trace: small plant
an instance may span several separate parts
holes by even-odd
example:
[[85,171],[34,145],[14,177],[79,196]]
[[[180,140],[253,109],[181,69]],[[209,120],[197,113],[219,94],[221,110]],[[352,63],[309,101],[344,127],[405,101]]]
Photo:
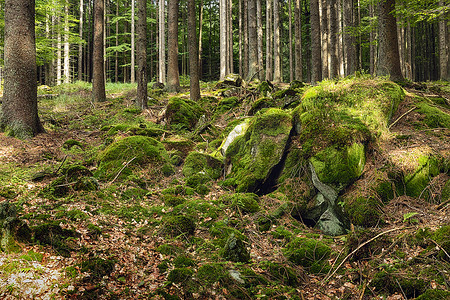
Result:
[[416,212],[408,212],[403,215],[403,222],[405,223],[409,223],[411,224],[420,222],[417,220],[419,219],[413,218],[413,217],[419,214]]

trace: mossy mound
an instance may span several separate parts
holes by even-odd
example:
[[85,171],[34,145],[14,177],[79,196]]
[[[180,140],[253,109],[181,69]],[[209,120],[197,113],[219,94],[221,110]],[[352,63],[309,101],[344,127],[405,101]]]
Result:
[[358,226],[367,227],[373,227],[377,225],[381,222],[380,217],[382,212],[381,207],[381,203],[376,199],[372,197],[367,198],[363,197],[359,197],[355,199],[347,199],[344,205],[344,208],[349,217],[351,223]]
[[183,137],[181,136],[175,135],[164,139],[162,142],[165,147],[167,151],[171,151],[175,150],[178,151],[182,158],[185,158],[188,154],[188,153],[192,151],[194,147],[194,142],[191,140]]
[[200,174],[204,174],[212,179],[216,179],[220,177],[222,173],[223,165],[222,161],[210,155],[202,153],[196,152],[190,152],[186,158],[185,161],[182,172],[184,176],[188,177],[193,175]]
[[168,161],[169,157],[165,149],[161,143],[150,137],[138,136],[132,136],[130,137],[122,138],[109,145],[106,149],[99,153],[97,157],[98,165],[98,169],[95,174],[99,179],[109,180],[114,178],[121,170],[120,177],[125,177],[131,174],[135,167],[150,164],[157,166],[162,165]]
[[0,252],[18,252],[21,250],[21,246],[16,242],[20,242],[22,243],[31,241],[31,231],[27,224],[23,221],[17,217],[17,211],[16,206],[7,202],[2,202],[0,205]]
[[111,259],[104,259],[96,257],[92,258],[90,258],[80,263],[80,271],[89,273],[91,278],[94,280],[99,280],[108,275],[111,274],[114,269],[115,261]]
[[311,162],[314,167],[316,173],[321,182],[331,185],[339,190],[346,187],[357,179],[361,175],[365,165],[365,148],[363,144],[355,143],[350,146],[345,146],[341,148],[334,146],[328,147],[318,153],[310,159]]
[[245,241],[238,236],[237,236],[232,233],[228,238],[222,251],[222,256],[226,259],[230,261],[237,262],[241,262],[245,263],[249,261],[250,259],[250,253],[247,248],[246,245]]
[[241,211],[243,213],[254,213],[260,210],[259,201],[259,196],[253,193],[234,193],[234,194],[227,196],[222,200],[227,203],[228,203],[237,210]]
[[228,87],[241,87],[244,83],[243,79],[242,78],[239,74],[235,74],[231,73],[227,75],[226,75],[223,80],[218,82],[215,87],[217,89],[222,89]]
[[390,294],[398,293],[400,294],[404,294],[408,299],[417,297],[425,292],[430,283],[423,279],[418,277],[418,274],[414,273],[409,274],[405,274],[398,272],[396,272],[395,268],[389,268],[389,269],[381,271],[375,274],[371,282],[371,286],[375,287],[376,291],[383,293]]
[[416,298],[416,300],[443,300],[450,299],[450,291],[433,289],[428,289],[423,294]]
[[435,242],[439,244],[440,246],[440,251],[438,255],[441,258],[450,261],[450,258],[447,256],[450,251],[450,225],[445,225],[447,226],[443,226],[436,230],[433,237]]
[[328,260],[330,256],[331,252],[331,248],[324,243],[316,239],[306,238],[296,238],[288,243],[283,251],[284,254],[288,260],[296,264],[304,267],[307,272],[315,274],[325,274],[329,271],[330,267],[328,264]]
[[418,108],[418,112],[424,116],[423,122],[430,128],[450,128],[450,115],[442,110],[437,106],[432,104],[425,101],[420,101],[422,102],[416,103],[416,107]]
[[169,101],[166,108],[165,116],[168,124],[170,128],[181,130],[187,130],[191,131],[194,130],[197,123],[201,116],[205,113],[203,109],[195,102],[189,99],[184,99],[176,97],[172,97]]
[[302,281],[302,277],[304,277],[304,274],[302,274],[298,271],[284,264],[271,262],[262,262],[262,268],[268,271],[271,277],[285,285],[288,285],[294,287],[298,286]]
[[79,234],[74,230],[65,229],[61,228],[59,224],[53,223],[46,223],[33,228],[35,240],[43,244],[52,246],[59,254],[66,257],[70,256],[70,251],[75,250],[75,244],[74,246],[71,240],[79,237]]
[[277,104],[275,100],[271,98],[267,97],[263,97],[255,101],[252,105],[250,109],[247,114],[250,116],[256,115],[255,114],[259,111],[260,111],[265,108],[270,108],[277,107]]
[[173,215],[175,216],[170,216],[165,219],[164,224],[164,231],[169,235],[173,237],[175,237],[181,235],[193,235],[195,230],[196,226],[194,219],[192,217],[183,215]]
[[360,247],[353,255],[351,259],[355,261],[366,259],[370,258],[381,253],[384,249],[390,245],[390,240],[386,236],[382,236],[367,244],[361,247],[361,245],[365,242],[369,240],[379,233],[373,229],[357,229],[357,230],[348,234],[346,244],[347,252],[350,253],[359,247]]
[[239,98],[235,96],[231,97],[221,99],[214,110],[214,114],[215,116],[219,116],[238,106],[240,103]]
[[270,173],[281,160],[285,150],[292,126],[292,119],[289,114],[279,109],[270,109],[263,114],[255,116],[250,122],[249,126],[244,135],[236,137],[227,149],[225,154],[226,160],[231,168],[231,172],[227,181],[233,185],[235,185],[238,192],[254,192],[262,189],[265,190],[271,188]]
[[441,194],[441,202],[443,203],[449,200],[450,198],[450,180],[447,180],[447,181],[442,189]]
[[164,130],[155,126],[148,126],[145,124],[139,124],[139,126],[132,124],[128,124],[124,123],[126,124],[118,124],[102,128],[103,131],[107,131],[107,134],[111,136],[115,135],[120,132],[128,133],[130,135],[138,135],[150,137],[159,137],[163,135],[163,134],[168,132]]
[[405,184],[405,194],[409,196],[418,198],[429,199],[431,196],[430,192],[427,188],[429,183],[432,178],[439,174],[440,170],[441,159],[438,158],[430,154],[431,155],[424,155],[419,157],[418,161],[418,166],[412,174],[406,174],[404,178]]

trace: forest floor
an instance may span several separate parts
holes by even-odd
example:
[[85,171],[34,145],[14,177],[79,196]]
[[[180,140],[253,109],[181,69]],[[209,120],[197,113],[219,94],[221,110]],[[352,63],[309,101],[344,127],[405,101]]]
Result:
[[[450,205],[437,200],[429,202],[404,196],[395,197],[383,210],[384,224],[373,229],[375,233],[372,244],[381,240],[380,245],[368,249],[365,257],[355,260],[348,249],[347,236],[327,237],[318,230],[306,226],[288,214],[281,216],[276,225],[265,231],[260,231],[257,223],[258,215],[246,215],[226,207],[213,216],[209,210],[197,212],[197,226],[192,238],[168,236],[164,234],[164,215],[175,209],[164,203],[162,191],[183,181],[182,166],[176,167],[174,175],[146,181],[145,195],[136,191],[136,183],[112,181],[100,182],[97,191],[71,191],[62,197],[48,197],[43,191],[55,180],[60,170],[69,165],[80,163],[95,171],[95,157],[110,136],[101,128],[122,122],[159,122],[168,99],[174,95],[166,93],[151,95],[155,100],[146,111],[136,113],[133,109],[135,93],[133,85],[115,86],[108,89],[108,101],[101,103],[90,102],[89,86],[73,84],[51,92],[60,94],[57,98],[39,100],[40,117],[47,131],[25,142],[0,133],[0,202],[10,201],[18,206],[18,214],[32,229],[49,221],[75,233],[64,242],[64,249],[43,243],[22,243],[20,252],[0,253],[0,299],[178,299],[236,299],[240,298],[285,299],[408,299],[415,298],[400,286],[381,292],[373,283],[375,274],[394,265],[397,273],[436,268],[443,280],[430,280],[426,282],[428,289],[450,290],[450,256],[440,261],[434,257],[441,247],[437,244],[424,255],[425,246],[408,243],[420,231],[434,231],[450,222]],[[387,140],[381,148],[395,158],[397,154],[419,147],[430,147],[436,152],[446,155],[450,153],[450,128],[417,129],[415,125],[424,117],[413,108],[413,94],[424,97],[440,97],[449,101],[450,93],[448,85],[437,92],[433,91],[431,82],[424,90],[407,88],[407,96],[391,120],[398,120],[391,129],[394,134],[409,138]],[[328,260],[329,271],[323,274],[313,274],[288,262],[282,252],[287,236],[313,237],[325,242],[331,247],[333,253]],[[240,230],[247,236],[251,259],[250,263],[234,263],[221,260],[206,223],[226,219],[240,222]],[[202,279],[198,272],[201,267],[209,264],[222,268],[232,274],[235,269],[246,276],[244,285],[241,280],[228,277]],[[213,181],[206,195],[193,194],[190,200],[215,205],[228,190]],[[231,117],[240,118],[249,107],[243,107],[225,116],[215,124],[219,128],[224,128]],[[179,267],[193,276],[182,280],[168,280],[170,271]],[[261,207],[273,207],[281,205],[279,199],[266,195],[261,197]],[[216,95],[211,84],[202,86],[202,96]],[[446,174],[434,179],[445,182],[450,177]],[[366,245],[362,239],[354,249],[362,249]],[[402,269],[398,268],[399,263],[415,262]],[[373,152],[371,163],[377,165],[377,153]],[[66,146],[69,140],[78,141],[80,145]],[[170,132],[158,138],[162,140],[177,132]],[[278,268],[276,273],[268,262],[274,262]],[[32,180],[37,174],[43,174],[39,180]],[[140,176],[145,176],[147,170],[142,170]],[[128,135],[120,131],[117,135]]]

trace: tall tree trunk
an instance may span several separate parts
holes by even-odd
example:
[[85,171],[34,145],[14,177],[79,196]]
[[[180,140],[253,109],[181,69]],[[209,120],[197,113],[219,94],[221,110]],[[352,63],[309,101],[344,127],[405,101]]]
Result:
[[64,27],[64,69],[63,67],[64,73],[64,83],[69,83],[70,81],[70,54],[69,33],[69,2],[70,1],[66,0],[65,5]]
[[276,82],[282,82],[281,65],[281,58],[280,35],[280,10],[279,12],[280,5],[279,0],[274,0],[273,7],[274,5],[274,17],[273,21],[274,25],[274,70],[273,81]]
[[321,47],[322,69],[322,78],[325,78],[324,79],[329,77],[329,72],[328,57],[329,59],[328,46],[328,5],[327,0],[319,0],[320,2],[319,4],[321,16],[320,28],[321,36]]
[[203,24],[203,0],[200,1],[199,12],[199,25],[198,44],[198,72],[199,80],[201,79],[202,75],[202,44]]
[[[369,34],[369,39],[370,63],[369,68],[371,76],[375,74],[376,56],[376,51],[375,38],[376,32],[372,29]],[[374,11],[374,4],[369,4],[369,15],[371,19],[375,16]]]
[[378,64],[376,72],[377,76],[384,76],[389,75],[392,80],[402,80],[403,78],[401,73],[397,34],[396,21],[395,17],[392,13],[395,4],[395,0],[382,0],[379,4],[379,9],[378,20],[379,26],[379,43]]
[[103,49],[104,45],[103,41],[104,35],[103,36],[104,26],[104,4],[103,0],[94,0],[94,31],[93,54],[93,100],[98,102],[106,100],[105,84],[104,67],[104,59],[103,55],[104,53]]
[[188,29],[189,51],[189,58],[190,80],[190,100],[196,101],[200,99],[199,72],[198,63],[198,48],[196,26],[196,17],[195,0],[188,0],[187,4],[188,14]]
[[[81,40],[78,45],[78,80],[81,81],[83,80],[83,44]],[[80,0],[80,4],[79,29],[79,36],[82,41],[83,38],[83,22],[84,13],[83,0]]]
[[330,43],[329,52],[331,57],[330,64],[330,78],[337,78],[339,75],[339,71],[338,48],[338,20],[337,15],[338,9],[337,4],[337,0],[329,0],[330,8],[329,12],[330,36]]
[[131,83],[135,83],[135,0],[131,0],[131,60],[130,73],[130,77]]
[[5,17],[4,60],[5,66],[4,89],[4,95],[0,113],[0,128],[8,131],[10,135],[23,139],[32,137],[44,131],[38,116],[37,97],[37,83],[36,79],[37,75],[36,58],[35,31],[35,0],[5,0]]
[[[356,69],[356,60],[355,41],[354,37],[349,29],[354,27],[354,0],[344,0],[344,5],[343,9],[344,17],[344,25],[346,29],[344,36],[344,48],[346,64],[345,71],[345,76],[347,76],[355,73]],[[370,40],[373,40],[372,31],[371,34]],[[371,3],[369,7],[372,7]],[[372,42],[369,43],[372,44]]]
[[[440,69],[439,75],[439,79],[442,80],[448,80],[450,73],[449,75],[448,56],[447,49],[449,41],[446,40],[447,36],[446,29],[446,21],[444,17],[445,16],[441,16],[439,20],[439,71]],[[444,0],[440,0],[439,5],[440,7],[444,7]]]
[[248,75],[249,71],[249,44],[248,37],[249,39],[248,8],[248,2],[247,0],[243,0],[243,20],[242,18],[243,24],[243,73],[242,75],[245,79]]
[[[119,14],[119,1],[117,0],[116,3],[116,16],[117,20],[115,26],[115,31],[116,29],[115,35],[116,33],[115,40],[115,45],[117,50],[119,43],[119,22],[118,18]],[[115,81],[116,83],[119,82],[118,76],[119,74],[119,66],[118,53],[119,53],[116,49],[115,54]]]
[[[257,6],[257,39],[258,59],[258,65],[260,70],[263,69],[264,64],[263,61],[263,36],[262,15],[261,0],[256,0]],[[259,71],[257,78],[262,79],[264,73],[260,72]]]
[[220,80],[223,80],[229,72],[228,67],[228,42],[227,44],[228,39],[227,12],[227,8],[228,0],[219,0],[219,9],[220,33],[219,31],[220,39]]
[[257,25],[256,10],[257,12],[256,5],[256,0],[248,0],[248,7],[249,41],[249,72],[246,79],[250,80],[259,70],[258,61],[257,36]]
[[233,37],[232,32],[233,34],[232,27],[232,0],[228,0],[227,5],[227,16],[228,14],[227,21],[228,23],[227,28],[228,26],[227,33],[228,34],[227,41],[227,46],[228,52],[227,50],[228,62],[228,69],[230,73],[234,73],[233,62]]
[[272,19],[273,13],[273,1],[275,0],[267,0],[266,5],[266,76],[266,80],[271,81],[273,80],[273,46],[272,48],[273,42],[273,30],[272,32],[273,24]]
[[146,0],[138,0],[138,12],[137,33],[138,37],[137,46],[137,59],[138,63],[137,82],[137,99],[136,103],[137,107],[141,109],[145,109],[148,107],[147,102],[147,81],[148,83],[147,74],[147,15]]
[[178,61],[178,15],[179,5],[178,0],[168,0],[168,55],[167,78],[167,90],[170,92],[179,92],[180,88],[179,76]]
[[238,40],[239,46],[239,54],[238,52],[239,60],[239,74],[242,78],[243,74],[243,27],[243,4],[243,0],[239,0],[239,4],[238,2],[239,8],[239,18],[238,22],[239,34],[239,42]]
[[159,0],[159,33],[158,37],[159,45],[159,82],[164,83],[166,83],[166,72],[165,41],[165,8],[164,10],[165,4],[165,0]]
[[406,36],[407,42],[407,50],[406,48],[407,55],[406,53],[407,59],[407,63],[406,61],[407,67],[407,78],[411,80],[415,80],[413,79],[412,64],[413,66],[412,56],[412,35],[413,33],[411,29],[410,22],[408,22],[407,25],[407,32]]
[[[57,48],[56,74],[56,84],[59,85],[61,84],[62,78],[62,67],[61,63],[62,57],[62,50],[61,37],[61,33],[60,29],[57,29]],[[58,17],[56,17],[56,23],[59,28],[60,22],[60,18]]]
[[302,54],[302,24],[301,22],[302,12],[300,0],[294,0],[295,2],[294,14],[295,24],[295,28],[294,32],[295,38],[295,79],[301,81],[303,81],[302,69],[303,69]]
[[291,83],[294,79],[294,73],[293,60],[293,56],[292,33],[292,0],[289,0],[288,6],[289,26],[288,34],[289,36],[289,79]]
[[310,19],[311,27],[310,25],[311,31],[311,82],[314,84],[322,80],[322,69],[321,46],[320,18],[319,11],[319,0],[310,0]]

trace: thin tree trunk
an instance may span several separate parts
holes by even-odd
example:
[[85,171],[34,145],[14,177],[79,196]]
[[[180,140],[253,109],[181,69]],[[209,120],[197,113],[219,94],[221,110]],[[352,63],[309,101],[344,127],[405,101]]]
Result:
[[166,68],[165,47],[165,8],[164,10],[165,4],[165,0],[159,0],[159,36],[158,34],[159,42],[159,82],[164,83],[166,83]]
[[[369,66],[370,74],[374,76],[375,71],[375,67],[376,61],[375,62],[376,54],[375,38],[376,32],[372,30],[371,30],[369,34],[369,43],[370,59]],[[374,17],[374,4],[369,4],[369,15],[371,19]]]
[[138,37],[137,46],[137,59],[138,63],[137,82],[137,98],[136,103],[137,107],[141,109],[145,109],[148,107],[147,102],[147,81],[148,83],[147,74],[147,21],[146,0],[138,0],[138,12],[137,33]]
[[319,5],[320,9],[320,20],[321,44],[322,71],[322,78],[325,78],[324,79],[329,77],[328,58],[328,19],[327,0],[318,0],[320,1]]
[[274,26],[274,72],[273,81],[276,82],[282,82],[281,65],[281,58],[280,37],[280,14],[279,10],[280,4],[278,0],[274,0],[274,22],[273,20]]
[[[441,80],[445,80],[449,79],[449,74],[448,57],[447,48],[450,41],[446,41],[447,36],[446,31],[446,21],[443,16],[442,16],[439,21],[439,71],[440,69],[439,75],[439,79]],[[444,1],[440,0],[439,5],[440,7],[444,7]]]
[[243,52],[243,75],[242,75],[245,79],[248,75],[249,71],[249,44],[248,40],[249,36],[248,15],[248,2],[247,0],[243,0]]
[[338,12],[337,4],[337,0],[329,0],[330,8],[329,12],[330,34],[329,39],[330,37],[330,45],[329,52],[331,57],[330,64],[330,78],[337,78],[339,74],[338,46],[338,25],[337,10]]
[[[78,80],[81,81],[83,80],[83,54],[83,44],[81,40],[78,45]],[[82,41],[83,38],[83,15],[84,13],[83,0],[80,0],[80,4],[79,31],[79,36]]]
[[135,0],[131,0],[131,56],[130,77],[131,83],[135,83]]
[[168,55],[167,78],[167,90],[171,92],[179,92],[180,88],[179,76],[178,61],[178,15],[179,7],[178,0],[168,0]]
[[239,25],[238,23],[239,29],[239,74],[242,78],[243,74],[243,61],[242,63],[243,55],[243,16],[242,18],[243,12],[243,0],[239,0],[239,21],[238,19]]
[[188,0],[187,4],[188,14],[188,29],[189,51],[189,58],[190,80],[190,99],[197,102],[200,98],[199,73],[198,62],[198,48],[196,26],[196,19],[195,0]]
[[64,83],[69,83],[70,81],[70,54],[69,33],[69,2],[70,1],[66,0],[65,5],[64,27],[64,79]]
[[293,60],[293,56],[292,33],[292,0],[289,0],[288,8],[289,22],[289,29],[288,33],[289,37],[289,73],[290,77],[289,78],[291,83],[294,79],[294,73]]
[[294,16],[295,22],[295,28],[294,32],[295,38],[295,79],[301,81],[303,81],[302,69],[303,69],[302,54],[302,24],[301,22],[302,12],[300,0],[294,0],[295,2]]
[[203,24],[203,0],[200,1],[199,12],[199,26],[198,45],[198,72],[199,80],[201,79],[202,75],[202,44]]
[[[258,54],[258,62],[259,70],[263,69],[264,64],[263,61],[263,34],[262,15],[261,0],[256,0],[257,2],[257,34]],[[259,71],[257,78],[262,79],[263,77],[263,73]]]
[[227,9],[228,16],[227,20],[228,24],[228,28],[227,32],[228,36],[227,40],[227,44],[228,52],[227,50],[228,62],[228,69],[230,73],[234,73],[233,62],[233,49],[232,20],[232,0],[228,0],[227,4],[228,11]]
[[228,67],[227,69],[228,61],[227,54],[228,50],[227,43],[228,38],[227,29],[228,31],[227,22],[227,0],[219,0],[219,5],[220,31],[219,36],[220,34],[220,80],[224,79],[228,72]]
[[[347,76],[355,73],[356,69],[356,65],[355,38],[351,33],[349,29],[354,27],[354,0],[344,0],[344,6],[343,10],[344,14],[344,25],[346,29],[344,36],[344,48],[346,61],[345,76]],[[370,41],[373,41],[373,34],[371,31],[370,36]],[[369,10],[373,6],[369,4]],[[370,55],[373,55],[372,51]],[[369,43],[372,44],[372,42]],[[373,65],[373,63],[370,64]]]
[[[61,63],[62,57],[62,53],[61,34],[60,29],[58,29],[57,38],[57,53],[56,72],[56,84],[59,85],[61,84],[62,74],[62,67]],[[56,17],[56,23],[59,28],[60,21],[60,18],[58,17]]]
[[256,4],[256,0],[248,0],[248,16],[249,38],[249,71],[247,77],[248,80],[252,78],[259,70],[258,61],[257,37],[257,24],[256,11],[257,13]]
[[104,46],[103,40],[104,22],[104,5],[103,0],[94,0],[94,32],[93,55],[93,100],[98,102],[106,100],[105,84],[104,67],[103,46]]
[[[116,49],[115,54],[115,81],[116,83],[119,82],[118,76],[119,74],[119,66],[118,53],[119,53]],[[119,43],[119,20],[116,20],[115,29],[116,30],[115,35],[116,33],[115,40],[115,45],[117,50]],[[116,3],[116,18],[118,19],[119,13],[119,1],[117,0]]]
[[273,77],[273,46],[272,48],[273,42],[273,30],[272,32],[273,24],[272,20],[273,12],[273,1],[275,0],[267,0],[266,5],[266,77],[265,77],[267,81],[272,81]]
[[319,0],[310,0],[310,4],[311,42],[311,83],[314,84],[322,80],[322,69],[321,46],[320,21],[319,8]]

